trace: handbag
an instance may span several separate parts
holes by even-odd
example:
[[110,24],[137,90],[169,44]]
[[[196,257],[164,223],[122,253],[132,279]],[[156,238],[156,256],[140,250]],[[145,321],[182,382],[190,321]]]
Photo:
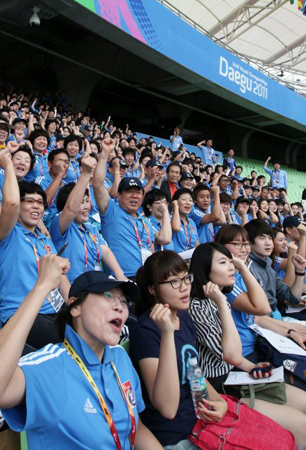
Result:
[[239,449],[250,450],[260,450],[264,449],[275,450],[297,450],[293,434],[268,417],[249,407],[234,397],[222,395],[228,405],[228,410],[221,422],[206,422],[200,419],[197,422],[189,439],[193,443],[202,450],[235,450]]
[[228,391],[226,389],[228,386],[233,389],[239,393],[239,398],[251,398],[250,407],[254,409],[255,399],[259,399],[278,404],[286,404],[287,400],[286,391],[286,387],[285,382],[275,382],[273,383],[263,383],[255,385],[251,384],[245,385],[240,385],[234,386],[222,384],[223,391],[226,396]]

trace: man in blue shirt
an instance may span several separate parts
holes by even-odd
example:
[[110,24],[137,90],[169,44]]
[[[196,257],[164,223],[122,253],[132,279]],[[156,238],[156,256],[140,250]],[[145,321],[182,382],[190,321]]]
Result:
[[154,251],[154,232],[151,224],[149,220],[139,215],[138,211],[141,206],[143,198],[143,188],[139,178],[127,177],[120,181],[118,192],[118,204],[110,198],[109,194],[103,183],[105,177],[108,157],[115,145],[115,141],[111,139],[104,139],[102,143],[102,152],[93,179],[93,184],[96,200],[100,210],[101,218],[101,229],[103,236],[108,243],[121,267],[127,277],[134,277],[138,269]]
[[[207,186],[203,185],[199,185],[194,189],[195,201],[195,205],[192,212],[189,217],[193,219],[197,227],[200,244],[214,241],[214,228],[213,223],[218,221],[220,222],[222,218],[222,213],[221,209],[220,200],[219,190],[218,186],[213,186],[211,189]],[[214,196],[214,205],[211,212],[211,208],[212,196]]]
[[283,188],[287,190],[288,189],[288,185],[287,172],[283,170],[281,170],[281,166],[278,160],[273,161],[274,170],[272,170],[267,167],[269,162],[272,158],[269,156],[266,161],[263,168],[270,175],[272,184],[272,187]]
[[179,127],[175,127],[174,132],[174,134],[170,136],[170,145],[172,152],[177,151],[182,144],[183,146],[183,140],[181,136],[180,135],[180,129]]
[[51,151],[48,156],[48,163],[50,172],[46,173],[45,176],[36,178],[35,183],[40,185],[46,193],[47,197],[47,204],[48,206],[44,213],[43,219],[46,226],[49,226],[53,218],[57,212],[56,202],[58,193],[61,188],[67,184],[62,180],[67,176],[67,172],[69,167],[69,157],[68,152],[64,149],[57,149]]
[[202,151],[202,158],[205,164],[211,165],[213,168],[216,163],[218,159],[214,149],[212,148],[213,142],[211,139],[207,139],[198,143],[197,145]]

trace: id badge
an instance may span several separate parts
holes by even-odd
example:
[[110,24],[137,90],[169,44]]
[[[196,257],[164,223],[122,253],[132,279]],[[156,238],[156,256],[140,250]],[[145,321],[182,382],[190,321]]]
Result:
[[148,257],[151,256],[152,252],[151,249],[146,248],[142,247],[141,248],[141,254],[142,260],[142,264],[143,266],[145,262]]
[[96,264],[94,270],[97,271],[101,271],[101,267],[100,264]]
[[64,299],[61,294],[58,288],[54,289],[56,290],[51,291],[49,297],[48,297],[52,306],[56,313],[57,312],[61,309],[61,308],[64,302]]

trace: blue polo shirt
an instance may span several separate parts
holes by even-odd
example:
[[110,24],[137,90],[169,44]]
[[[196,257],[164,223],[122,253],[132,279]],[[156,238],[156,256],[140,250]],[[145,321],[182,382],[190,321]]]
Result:
[[113,174],[112,174],[109,172],[108,171],[104,181],[104,187],[108,190],[112,187],[114,182],[114,178]]
[[214,165],[216,160],[215,150],[212,148],[208,148],[210,147],[203,146],[202,149],[202,158],[205,164],[208,165]]
[[272,170],[264,166],[264,170],[270,175],[272,184],[272,187],[283,188],[287,189],[288,185],[287,172],[283,170],[276,170],[274,169]]
[[[15,313],[28,294],[33,288],[38,278],[38,266],[34,248],[36,247],[39,258],[49,253],[56,253],[56,250],[51,239],[42,234],[37,228],[36,235],[17,222],[9,236],[0,243],[0,321],[4,323]],[[56,312],[47,298],[40,311],[43,314],[53,314]]]
[[34,168],[28,172],[28,174],[24,177],[24,181],[29,182],[36,181],[34,180],[38,177],[42,177],[49,173],[48,158],[47,154],[44,153],[42,154],[37,153],[34,149],[35,160],[36,160]]
[[[49,344],[35,353],[28,354],[19,361],[19,366],[23,370],[26,380],[26,396],[25,403],[16,407],[2,411],[10,427],[19,432],[26,429],[29,449],[41,450],[45,449],[52,450],[64,449],[71,450],[88,450],[117,449],[108,424],[98,398],[93,388],[79,367],[62,344],[57,345]],[[133,409],[137,423],[139,413],[143,411],[145,407],[142,397],[139,378],[125,350],[119,346],[112,347],[106,346],[102,364],[97,356],[85,341],[67,325],[66,330],[66,337],[88,368],[107,405],[118,431],[123,450],[130,450],[129,437],[131,433],[131,420],[111,363],[113,361],[118,371],[126,397]]]
[[[58,213],[57,206],[57,199],[59,190],[63,187],[63,186],[67,184],[62,180],[60,188],[57,192],[53,200],[45,211],[44,213],[43,220],[46,226],[49,227],[50,224],[54,216]],[[54,180],[53,179],[49,172],[45,176],[41,177],[37,177],[35,180],[35,183],[40,185],[43,189],[45,191],[48,189]]]
[[77,224],[73,221],[64,234],[65,235],[61,235],[59,227],[60,217],[61,213],[54,217],[49,228],[51,236],[57,251],[69,240],[69,243],[62,256],[69,259],[71,264],[71,268],[67,275],[71,284],[80,275],[85,271],[94,270],[101,270],[101,264],[103,256],[103,250],[102,246],[107,244],[102,237],[98,230],[94,225],[87,223],[83,227]]
[[[153,216],[149,216],[148,219],[150,220],[154,233],[154,235],[161,230],[162,226],[158,219],[157,219]],[[174,245],[172,240],[170,243],[170,244],[165,245],[161,246],[161,245],[156,243],[155,246],[155,251],[168,250],[174,250]]]
[[215,234],[214,229],[213,223],[209,223],[203,224],[201,222],[203,218],[206,214],[210,214],[211,213],[210,208],[210,206],[206,213],[202,210],[196,206],[195,205],[192,211],[189,216],[195,223],[197,228],[198,236],[199,236],[200,244],[208,242],[213,242]]
[[70,160],[66,178],[64,180],[67,184],[72,182],[77,183],[77,182],[81,175],[80,166],[78,160],[76,162],[71,160]]
[[181,218],[181,228],[179,232],[173,232],[173,239],[172,241],[174,245],[174,251],[178,253],[191,249],[196,247],[197,241],[199,237],[198,236],[197,228],[195,223],[190,217],[188,220],[188,225],[186,226]]
[[111,199],[105,215],[101,215],[101,231],[103,236],[109,245],[115,255],[117,260],[127,277],[134,276],[139,268],[142,264],[142,259],[141,248],[138,241],[135,226],[137,228],[139,237],[144,249],[150,250],[150,243],[155,243],[155,235],[150,221],[146,218],[139,215],[136,218],[126,212],[120,205]]
[[[257,339],[257,335],[250,327],[250,325],[254,324],[254,316],[237,310],[232,306],[231,312],[241,339],[243,350],[243,356],[246,356],[254,352]],[[228,294],[226,294],[229,303],[232,305],[235,299],[244,292],[247,292],[247,287],[244,281],[242,276],[237,272],[235,273],[236,281],[232,291]]]

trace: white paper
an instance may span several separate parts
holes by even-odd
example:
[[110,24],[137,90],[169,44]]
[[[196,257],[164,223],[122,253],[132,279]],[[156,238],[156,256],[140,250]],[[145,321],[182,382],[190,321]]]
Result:
[[224,384],[227,385],[237,385],[254,384],[258,384],[276,382],[280,382],[284,381],[284,370],[283,366],[273,369],[273,373],[269,378],[257,379],[254,378],[246,372],[238,372],[234,371],[230,372]]
[[281,353],[295,354],[296,355],[306,356],[306,351],[302,349],[299,345],[290,339],[272,331],[261,327],[256,324],[250,326],[251,329],[268,340],[269,343]]
[[301,306],[297,305],[298,306],[294,306],[288,305],[286,309],[286,313],[297,313],[305,309],[306,309],[306,306],[305,305]]
[[193,249],[187,250],[183,252],[179,253],[179,254],[184,260],[191,259],[192,256],[195,249],[194,247]]

